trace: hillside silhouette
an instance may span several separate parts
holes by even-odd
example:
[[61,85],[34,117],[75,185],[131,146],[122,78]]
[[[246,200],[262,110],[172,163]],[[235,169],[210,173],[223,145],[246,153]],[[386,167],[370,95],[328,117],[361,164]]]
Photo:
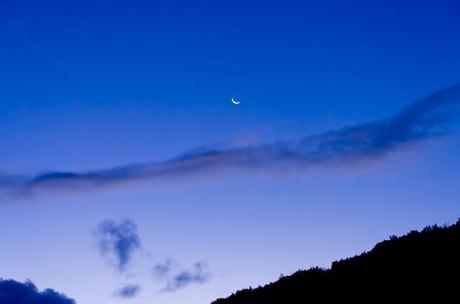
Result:
[[237,292],[226,299],[218,299],[211,304],[241,304],[278,303],[282,304],[301,303],[412,303],[460,303],[460,218],[455,225],[441,227],[436,225],[424,228],[421,232],[413,231],[401,237],[393,236],[389,239],[379,243],[370,251],[351,258],[333,262],[330,269],[313,268],[308,270],[299,271],[290,276],[282,277],[277,281],[262,287],[245,289]]

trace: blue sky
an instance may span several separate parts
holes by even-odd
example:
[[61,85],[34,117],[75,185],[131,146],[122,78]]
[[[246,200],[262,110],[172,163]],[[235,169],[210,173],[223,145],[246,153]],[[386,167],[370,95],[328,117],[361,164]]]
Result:
[[[460,6],[454,1],[249,1],[77,1],[5,1],[0,4],[0,137],[3,143],[0,153],[0,174],[33,176],[50,171],[86,172],[137,163],[161,162],[200,147],[244,147],[284,140],[292,143],[310,134],[391,117],[418,99],[460,82]],[[109,188],[68,191],[46,191],[25,197],[0,196],[0,228],[4,233],[0,264],[0,277],[32,281],[40,288],[53,288],[83,303],[206,303],[244,287],[261,285],[303,267],[328,266],[332,260],[361,252],[386,237],[435,223],[454,222],[459,214],[458,195],[460,139],[455,133],[439,140],[425,140],[407,149],[396,149],[384,157],[350,165],[297,171],[231,170],[158,181],[135,182]],[[129,270],[119,272],[99,250],[95,230],[106,219],[135,222],[142,247],[133,251]],[[159,292],[168,283],[152,276],[152,267],[171,258],[178,271],[193,272],[194,263],[207,263],[208,279],[170,292]],[[133,300],[119,299],[113,292],[126,284],[139,284],[143,291]],[[242,103],[234,107],[229,98],[237,97]]]

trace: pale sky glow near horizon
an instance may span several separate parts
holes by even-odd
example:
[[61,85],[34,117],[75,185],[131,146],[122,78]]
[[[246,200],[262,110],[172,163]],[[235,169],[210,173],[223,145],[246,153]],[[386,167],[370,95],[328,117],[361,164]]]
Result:
[[[0,278],[33,282],[40,290],[51,288],[81,303],[113,304],[122,303],[205,304],[243,288],[261,286],[298,270],[316,266],[329,267],[332,261],[368,251],[379,241],[433,224],[454,223],[460,216],[460,173],[458,121],[452,120],[447,130],[435,123],[430,130],[424,130],[426,120],[414,118],[414,134],[393,134],[393,123],[380,123],[380,119],[410,121],[400,112],[431,93],[460,84],[460,5],[455,1],[288,1],[53,1],[5,0],[0,3],[0,177],[0,229],[3,233],[0,254]],[[100,238],[115,236],[100,227],[109,219],[109,223],[133,223],[140,243],[130,243],[126,266],[116,264],[116,251],[101,251]],[[356,142],[346,143],[348,133],[344,126],[360,126],[366,130],[353,139],[376,135],[376,141],[353,155],[347,154]],[[139,293],[130,299],[117,294],[124,286],[139,286]],[[162,277],[153,269],[171,260],[171,268]],[[449,133],[437,138],[422,133],[434,130]],[[302,146],[304,137],[313,142],[311,151]],[[12,176],[26,177],[12,187]],[[97,177],[78,175],[86,172],[103,174]],[[154,178],[138,178],[146,170]],[[459,101],[454,86],[451,97]],[[386,137],[397,138],[387,146]],[[62,171],[75,175],[61,177]],[[233,105],[232,97],[241,102]]]

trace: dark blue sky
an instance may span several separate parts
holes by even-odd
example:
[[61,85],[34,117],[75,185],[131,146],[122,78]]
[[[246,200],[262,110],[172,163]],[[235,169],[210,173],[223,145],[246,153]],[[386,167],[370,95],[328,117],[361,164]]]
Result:
[[[279,140],[294,140],[342,126],[359,124],[393,115],[416,100],[440,89],[460,82],[460,5],[454,1],[46,1],[3,0],[0,4],[0,137],[4,145],[0,152],[0,174],[32,175],[50,170],[82,172],[135,163],[162,161],[199,147],[243,146]],[[16,204],[0,204],[0,230],[17,229],[3,241],[11,250],[0,253],[0,277],[22,280],[30,278],[40,287],[54,287],[82,303],[118,303],[111,294],[122,282],[143,284],[142,300],[163,303],[205,303],[243,287],[259,285],[295,270],[318,264],[326,267],[333,259],[358,253],[384,237],[429,224],[456,220],[460,210],[455,198],[460,194],[454,182],[458,179],[460,141],[455,135],[440,141],[430,141],[371,163],[338,169],[328,168],[299,173],[229,172],[164,183],[135,185],[87,193],[52,193],[17,199],[1,195],[0,200]],[[136,263],[136,283],[108,269],[91,243],[91,230],[106,218],[130,218],[137,226],[152,259]],[[204,260],[209,265],[211,278],[208,282],[171,293],[155,293],[162,287],[145,272],[157,260],[171,255],[186,266]],[[40,244],[51,251],[37,254],[45,269],[33,262],[34,247]],[[231,96],[241,100],[240,106],[231,105]],[[94,272],[89,280],[84,269]]]
[[[34,132],[35,137],[13,128],[27,138],[9,138],[11,131],[1,133],[9,139],[27,141],[39,148],[40,142],[48,143],[46,156],[68,154],[62,147],[83,144],[93,151],[78,151],[81,167],[103,165],[92,161],[96,141],[112,149],[131,147],[121,155],[127,161],[137,158],[152,160],[152,152],[164,151],[169,156],[174,146],[185,148],[226,139],[233,134],[247,132],[249,128],[273,126],[276,122],[289,122],[304,135],[306,127],[319,128],[374,117],[394,111],[414,98],[457,81],[460,62],[456,57],[460,50],[458,5],[448,1],[393,1],[378,4],[367,1],[353,1],[347,4],[336,1],[306,1],[220,2],[134,1],[128,5],[125,1],[94,2],[46,1],[5,1],[1,8],[1,74],[2,124],[10,125],[11,120]],[[229,96],[235,96],[243,101],[243,106],[236,110],[228,107]],[[145,146],[147,133],[151,136],[149,142],[168,141],[149,150]],[[49,160],[41,159],[41,169],[70,163],[46,164]],[[121,162],[117,157],[107,155],[107,161]],[[16,149],[12,153],[17,156],[22,149]],[[180,134],[185,135],[181,140],[175,140]],[[81,162],[83,156],[89,163]]]

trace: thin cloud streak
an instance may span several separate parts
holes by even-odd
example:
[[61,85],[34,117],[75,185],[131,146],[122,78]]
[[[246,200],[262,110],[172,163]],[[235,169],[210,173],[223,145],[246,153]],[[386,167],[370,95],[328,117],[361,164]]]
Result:
[[129,182],[164,180],[174,177],[181,177],[226,169],[287,171],[300,170],[324,166],[334,166],[349,165],[379,159],[389,154],[425,140],[447,134],[452,127],[456,127],[460,102],[460,84],[436,92],[431,95],[416,102],[392,116],[358,125],[348,126],[305,137],[297,142],[282,141],[265,144],[223,149],[202,149],[162,162],[146,164],[136,164],[85,173],[56,171],[27,178],[17,177],[13,180],[6,175],[0,177],[0,186],[16,190],[20,193],[28,193],[44,189],[70,189],[119,185]]

